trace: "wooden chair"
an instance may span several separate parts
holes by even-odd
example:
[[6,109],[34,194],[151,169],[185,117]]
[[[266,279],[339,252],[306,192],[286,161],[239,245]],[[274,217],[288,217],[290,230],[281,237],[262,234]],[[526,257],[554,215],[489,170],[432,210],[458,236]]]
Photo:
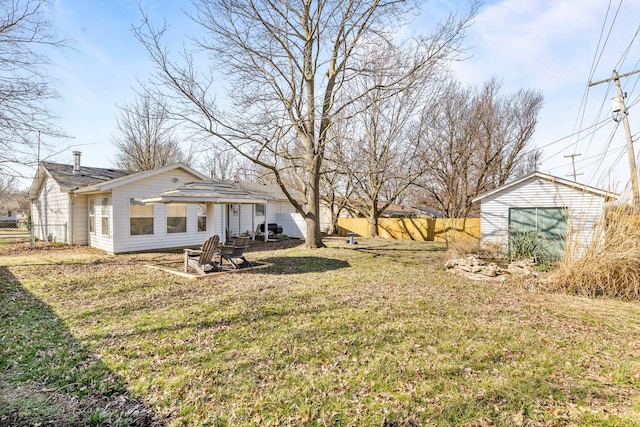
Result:
[[239,269],[242,265],[249,266],[254,265],[244,257],[244,251],[249,247],[248,243],[251,238],[248,236],[241,236],[236,238],[232,245],[222,245],[220,248],[220,265],[225,260],[229,262],[234,268]]
[[[188,272],[189,266],[201,275],[205,275],[208,271],[218,271],[219,269],[214,258],[214,257],[219,251],[220,238],[218,235],[214,235],[206,240],[201,249],[197,250],[185,248],[184,251],[184,271]],[[209,266],[209,270],[205,268]]]

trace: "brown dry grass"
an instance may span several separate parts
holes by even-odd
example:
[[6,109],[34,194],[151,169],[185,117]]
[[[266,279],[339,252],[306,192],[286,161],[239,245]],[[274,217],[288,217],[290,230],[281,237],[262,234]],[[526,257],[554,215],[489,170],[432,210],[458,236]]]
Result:
[[[20,253],[20,258],[0,255],[0,264],[11,264],[13,295],[31,297],[17,309],[0,315],[16,316],[38,301],[49,316],[67,329],[69,337],[109,372],[96,373],[86,386],[92,395],[106,378],[117,377],[125,388],[124,393],[170,425],[224,425],[569,426],[640,425],[640,307],[635,303],[527,291],[510,283],[472,282],[450,275],[440,266],[444,258],[443,245],[358,238],[358,245],[348,246],[343,239],[327,239],[327,248],[311,251],[296,247],[254,246],[249,258],[274,264],[267,269],[194,281],[143,268],[154,260],[180,259],[179,252],[106,256],[76,248],[64,249],[56,259],[49,249]],[[0,336],[29,336],[37,326],[27,327],[27,317],[18,318],[25,322],[0,326]],[[4,385],[24,383],[16,369],[25,367],[24,357],[20,363],[4,362]],[[76,363],[38,367],[45,375],[76,367]],[[15,345],[10,348],[17,358],[26,354],[25,346]],[[58,345],[47,347],[57,361]],[[28,341],[43,347],[46,337]],[[53,264],[35,263],[48,255]],[[70,393],[68,399],[86,399]],[[77,262],[64,262],[72,254]],[[58,388],[66,384],[62,374]],[[24,397],[22,409],[31,401]]]
[[557,272],[546,285],[549,290],[556,291],[561,290],[574,294],[594,297],[603,296],[631,301],[640,301],[640,217],[623,206],[612,209],[606,214],[606,219],[594,232],[593,241],[583,253],[572,248],[561,264]]

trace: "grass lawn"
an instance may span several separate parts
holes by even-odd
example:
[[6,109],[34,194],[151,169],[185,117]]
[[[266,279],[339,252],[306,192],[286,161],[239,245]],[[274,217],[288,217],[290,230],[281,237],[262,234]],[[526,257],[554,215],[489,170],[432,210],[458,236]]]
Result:
[[473,282],[444,271],[445,249],[438,244],[359,239],[359,245],[348,246],[344,239],[326,239],[327,248],[316,250],[258,245],[246,257],[274,264],[268,268],[191,280],[144,267],[148,264],[180,260],[180,254],[163,253],[109,256],[88,248],[43,247],[32,251],[6,246],[0,249],[0,425],[160,425],[178,425],[459,426],[640,426],[640,304],[536,292],[520,282]]

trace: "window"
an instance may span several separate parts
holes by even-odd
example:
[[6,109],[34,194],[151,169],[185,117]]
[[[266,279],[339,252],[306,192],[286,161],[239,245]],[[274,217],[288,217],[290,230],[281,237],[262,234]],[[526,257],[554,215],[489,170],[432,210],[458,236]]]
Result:
[[139,199],[131,198],[130,201],[130,235],[154,235],[154,206],[151,204],[143,204]]
[[167,233],[186,233],[187,212],[186,205],[174,204],[167,204],[166,210],[167,214]]
[[255,215],[258,216],[264,216],[265,214],[265,205],[260,204],[256,204],[255,207]]
[[106,198],[102,198],[101,205],[101,233],[105,236],[109,236],[109,209],[108,198],[104,197]]
[[205,232],[206,230],[206,205],[202,204],[198,204],[197,206],[196,204],[197,210],[197,231],[200,232]]
[[88,200],[89,206],[89,229],[90,233],[95,233],[96,220],[95,215],[95,199],[90,199]]

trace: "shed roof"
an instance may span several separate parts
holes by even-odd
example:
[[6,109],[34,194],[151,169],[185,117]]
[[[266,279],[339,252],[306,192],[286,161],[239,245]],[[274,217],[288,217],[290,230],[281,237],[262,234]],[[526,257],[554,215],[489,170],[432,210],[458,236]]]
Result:
[[534,172],[529,175],[511,182],[479,195],[472,199],[472,202],[476,202],[499,193],[504,192],[524,182],[536,180],[542,180],[572,188],[578,191],[589,193],[603,197],[608,200],[617,198],[619,195],[613,192],[601,189],[562,178],[540,172]]
[[176,169],[181,169],[200,179],[205,180],[208,178],[207,177],[194,169],[182,163],[174,163],[160,168],[124,175],[111,180],[97,183],[83,188],[76,192],[80,193],[108,191],[120,186],[146,178],[147,178]]

